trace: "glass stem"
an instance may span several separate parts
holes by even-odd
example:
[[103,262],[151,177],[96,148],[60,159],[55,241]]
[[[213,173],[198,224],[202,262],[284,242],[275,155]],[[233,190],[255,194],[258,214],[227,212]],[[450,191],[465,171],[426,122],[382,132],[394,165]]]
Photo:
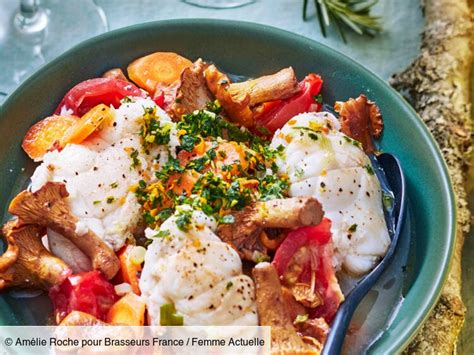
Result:
[[20,0],[20,7],[15,17],[14,22],[15,25],[20,32],[29,34],[38,33],[44,30],[47,24],[47,17],[46,12],[41,9],[40,4],[40,0]]

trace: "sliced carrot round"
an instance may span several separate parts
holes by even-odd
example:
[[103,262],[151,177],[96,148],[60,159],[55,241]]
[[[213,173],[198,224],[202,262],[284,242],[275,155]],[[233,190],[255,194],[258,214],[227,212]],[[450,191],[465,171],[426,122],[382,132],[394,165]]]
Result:
[[56,142],[59,142],[67,130],[77,122],[79,118],[74,116],[64,116],[54,115],[49,117],[45,118],[34,125],[29,129],[24,138],[22,143],[22,147],[29,157],[36,160],[40,160],[47,151],[51,149]]
[[180,78],[181,72],[186,68],[192,65],[191,61],[173,52],[158,52],[139,58],[134,61],[128,66],[127,70],[129,78],[140,87],[146,90],[151,94],[154,93],[158,84],[170,85]]
[[99,104],[90,110],[83,116],[78,120],[76,121],[74,125],[67,130],[61,140],[61,145],[64,146],[67,144],[80,144],[93,133],[101,128],[104,124],[109,123],[113,121],[113,114],[111,109],[107,106],[103,104]]

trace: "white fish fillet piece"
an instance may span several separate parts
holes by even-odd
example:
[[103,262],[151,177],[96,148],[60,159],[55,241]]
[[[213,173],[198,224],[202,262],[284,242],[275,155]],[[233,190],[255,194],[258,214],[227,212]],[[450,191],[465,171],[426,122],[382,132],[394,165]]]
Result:
[[[140,288],[148,310],[152,325],[159,325],[161,305],[171,303],[175,305],[177,312],[184,316],[184,325],[258,325],[258,319],[256,309],[253,280],[242,273],[242,264],[237,252],[219,238],[214,232],[216,225],[214,220],[201,212],[194,211],[192,226],[188,232],[180,230],[176,225],[176,214],[164,222],[160,227],[161,231],[169,231],[170,236],[165,238],[154,238],[146,253],[145,262],[140,281]],[[146,233],[150,237],[158,232],[148,229]],[[179,209],[187,209],[189,206],[180,206]]]
[[[64,182],[69,193],[68,201],[72,212],[79,220],[76,226],[76,231],[80,234],[90,229],[116,251],[123,246],[127,238],[131,237],[140,218],[140,206],[133,191],[129,188],[137,183],[141,179],[149,179],[153,176],[152,167],[156,162],[156,158],[162,149],[161,159],[166,159],[169,148],[164,146],[156,148],[149,154],[145,154],[142,149],[141,138],[139,134],[145,107],[155,107],[162,122],[171,122],[170,118],[149,99],[133,98],[132,102],[123,103],[117,110],[113,110],[115,120],[93,137],[80,144],[69,144],[63,150],[50,152],[45,155],[42,163],[34,172],[31,185],[32,191],[36,191],[48,181]],[[137,168],[132,168],[131,152],[135,150],[139,152],[137,159],[140,163]]]
[[272,147],[284,146],[283,158],[276,159],[280,174],[288,174],[290,181],[289,196],[314,196],[322,203],[325,214],[332,222],[331,230],[334,244],[334,264],[337,269],[343,268],[351,273],[360,274],[368,272],[387,251],[390,241],[383,213],[380,184],[371,167],[370,160],[356,142],[339,132],[340,126],[336,118],[329,112],[300,114],[289,121],[282,129],[277,131],[272,141]]

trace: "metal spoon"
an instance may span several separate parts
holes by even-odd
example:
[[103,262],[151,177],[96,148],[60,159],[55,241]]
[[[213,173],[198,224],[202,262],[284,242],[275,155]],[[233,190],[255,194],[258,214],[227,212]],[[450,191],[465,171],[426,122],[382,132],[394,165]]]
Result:
[[391,240],[391,243],[386,254],[380,263],[368,274],[356,283],[354,287],[349,293],[340,307],[333,321],[326,341],[322,353],[324,355],[332,355],[340,353],[349,324],[356,309],[360,302],[377,281],[383,272],[392,260],[397,246],[403,225],[406,207],[405,184],[405,178],[398,159],[389,153],[384,153],[376,157],[373,153],[369,155],[375,172],[381,183],[382,190],[386,197],[391,194],[393,199],[389,206],[385,206],[384,210],[385,218]]

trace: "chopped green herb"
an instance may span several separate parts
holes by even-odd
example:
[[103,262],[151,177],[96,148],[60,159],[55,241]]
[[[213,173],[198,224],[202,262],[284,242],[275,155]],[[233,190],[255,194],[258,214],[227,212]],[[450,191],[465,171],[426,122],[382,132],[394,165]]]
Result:
[[261,181],[258,187],[258,192],[259,190],[261,200],[265,201],[282,198],[287,196],[287,191],[289,187],[289,184],[287,180],[276,176],[277,175],[266,175]]
[[229,290],[233,285],[233,284],[230,280],[226,285],[226,290]]
[[110,187],[113,189],[118,187],[118,183],[116,182],[114,182],[110,184]]
[[206,107],[206,111],[207,110],[216,114],[218,114],[222,111],[222,107],[219,101],[218,100],[214,100],[214,101],[207,103]]
[[131,152],[130,157],[132,158],[132,162],[131,166],[134,168],[140,165],[141,163],[139,159],[138,158],[138,154],[140,153],[136,149]]
[[349,227],[348,231],[351,232],[355,232],[357,229],[358,225],[357,224],[353,224]]
[[168,238],[170,235],[170,231],[168,230],[160,230],[152,237],[155,238]]
[[256,128],[258,132],[265,136],[270,136],[272,133],[269,129],[263,126],[259,126]]
[[[281,178],[276,175],[267,175],[268,170],[278,173],[277,159],[283,156],[285,148],[281,145],[275,148],[270,147],[270,142],[255,135],[246,129],[237,126],[227,121],[217,114],[220,106],[217,101],[208,105],[207,110],[196,111],[182,116],[180,122],[176,123],[176,129],[180,136],[180,145],[177,150],[191,152],[203,140],[213,145],[202,155],[192,157],[185,165],[171,155],[155,174],[158,181],[148,184],[141,179],[135,191],[138,201],[143,207],[143,219],[148,225],[157,226],[174,213],[177,206],[186,204],[215,218],[220,224],[233,223],[232,211],[240,210],[257,200],[269,200],[287,196],[288,188],[287,178]],[[141,131],[145,148],[147,144],[156,143],[158,121],[155,110],[145,108],[144,123]],[[193,183],[191,190],[187,189],[179,192],[169,186],[179,186],[183,172],[191,172],[191,176],[197,176],[197,180]],[[240,144],[239,151],[244,153],[242,161],[226,150],[218,148],[222,141],[229,141]],[[179,228],[183,230],[190,228],[191,219],[190,212],[182,212],[178,210],[176,222]]]
[[349,137],[344,135],[343,138],[349,143],[350,143],[355,146],[359,148],[362,148],[362,144],[360,142]]
[[146,149],[150,144],[156,143],[154,144],[163,145],[170,143],[170,132],[173,125],[172,123],[165,123],[162,125],[159,118],[156,113],[156,108],[152,107],[144,107],[143,123],[140,131],[140,135],[143,139],[143,145]]
[[299,178],[303,176],[304,174],[304,170],[301,168],[296,168],[295,172],[295,176]]
[[190,210],[186,210],[182,209],[178,211],[176,219],[176,226],[182,231],[189,231],[192,220],[192,211]]
[[297,315],[293,323],[296,325],[296,324],[303,323],[307,321],[309,317],[308,314],[303,314],[305,315]]
[[293,128],[291,129],[300,130],[307,131],[317,133],[321,133],[321,131],[316,129],[310,128],[312,127],[300,126],[295,126],[290,128]]
[[173,213],[173,209],[171,208],[165,208],[158,213],[157,218],[162,221],[164,221],[170,217]]
[[108,196],[106,200],[107,204],[110,204],[114,202],[115,201],[115,197],[111,196]]
[[196,143],[200,141],[199,137],[195,136],[191,136],[191,135],[186,134],[180,137],[181,146],[180,144],[179,148],[186,151],[191,152],[196,144]]
[[93,200],[93,205],[97,205],[101,203],[101,200],[95,200],[94,202]]
[[371,165],[369,164],[365,165],[364,167],[367,171],[369,174],[370,175],[374,175],[375,173]]

